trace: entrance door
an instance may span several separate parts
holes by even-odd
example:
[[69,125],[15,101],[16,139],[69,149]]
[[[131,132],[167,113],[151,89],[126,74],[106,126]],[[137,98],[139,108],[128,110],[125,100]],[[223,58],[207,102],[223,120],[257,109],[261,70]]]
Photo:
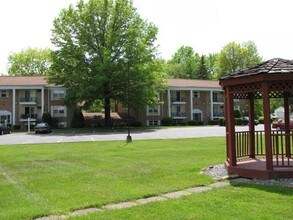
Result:
[[193,109],[193,120],[198,121],[203,121],[203,112],[199,109]]

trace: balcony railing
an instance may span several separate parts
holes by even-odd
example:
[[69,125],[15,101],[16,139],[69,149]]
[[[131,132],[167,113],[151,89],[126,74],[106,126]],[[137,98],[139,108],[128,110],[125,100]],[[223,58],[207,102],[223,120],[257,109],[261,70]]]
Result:
[[[274,167],[293,167],[292,159],[293,155],[293,130],[288,134],[285,133],[285,131],[272,131],[271,134],[272,152],[274,160]],[[251,154],[250,150],[249,131],[242,132],[235,132],[235,140],[236,158],[243,159],[241,158],[249,157]],[[254,136],[255,136],[254,141],[254,150],[255,156],[265,156],[265,144],[264,131],[255,131]],[[286,144],[286,139],[289,140],[289,153]],[[285,138],[289,135],[289,139]]]
[[186,99],[183,97],[179,98],[172,98],[172,102],[186,102]]
[[21,120],[27,120],[28,118],[33,119],[37,119],[38,115],[36,114],[21,114],[20,117]]
[[223,103],[221,102],[223,102],[223,98],[219,98],[213,97],[213,102]]
[[22,102],[29,103],[36,103],[37,101],[37,97],[20,97],[20,102],[21,102],[24,103]]
[[172,114],[172,117],[186,117],[186,113],[184,112],[172,112],[171,116]]

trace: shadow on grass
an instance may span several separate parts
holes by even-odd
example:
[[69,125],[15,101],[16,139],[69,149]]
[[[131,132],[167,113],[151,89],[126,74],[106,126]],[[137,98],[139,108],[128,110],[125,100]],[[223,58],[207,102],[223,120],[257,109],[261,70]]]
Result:
[[289,186],[283,185],[278,185],[266,183],[262,183],[244,182],[238,182],[230,181],[231,186],[235,187],[252,188],[259,190],[260,190],[273,193],[277,193],[283,195],[289,196],[293,196],[293,188]]

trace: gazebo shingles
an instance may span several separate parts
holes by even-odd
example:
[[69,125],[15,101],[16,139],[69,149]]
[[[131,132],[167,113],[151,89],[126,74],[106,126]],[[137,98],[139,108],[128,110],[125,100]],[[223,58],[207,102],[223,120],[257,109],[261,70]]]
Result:
[[255,75],[266,74],[277,74],[292,73],[293,75],[293,61],[291,60],[287,60],[279,58],[275,58],[261,63],[253,67],[241,70],[230,74],[226,76],[221,78],[221,79],[225,80],[226,79],[230,79],[243,77]]

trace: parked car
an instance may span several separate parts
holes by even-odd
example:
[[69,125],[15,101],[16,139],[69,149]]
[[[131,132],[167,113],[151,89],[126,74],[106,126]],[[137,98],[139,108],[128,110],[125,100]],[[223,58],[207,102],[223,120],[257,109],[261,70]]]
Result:
[[0,124],[0,135],[6,134],[10,134],[11,132],[11,128],[7,126],[5,126],[2,124]]
[[35,127],[34,129],[36,134],[41,133],[49,133],[51,132],[51,128],[49,124],[47,123],[38,123]]
[[[243,122],[244,125],[248,125],[249,121],[249,117],[245,116],[242,118]],[[254,124],[257,125],[259,124],[259,120],[254,119]]]
[[[281,119],[272,123],[272,128],[278,130],[284,130],[285,128],[285,122]],[[293,121],[291,120],[290,119],[289,128],[292,129],[293,129]]]

